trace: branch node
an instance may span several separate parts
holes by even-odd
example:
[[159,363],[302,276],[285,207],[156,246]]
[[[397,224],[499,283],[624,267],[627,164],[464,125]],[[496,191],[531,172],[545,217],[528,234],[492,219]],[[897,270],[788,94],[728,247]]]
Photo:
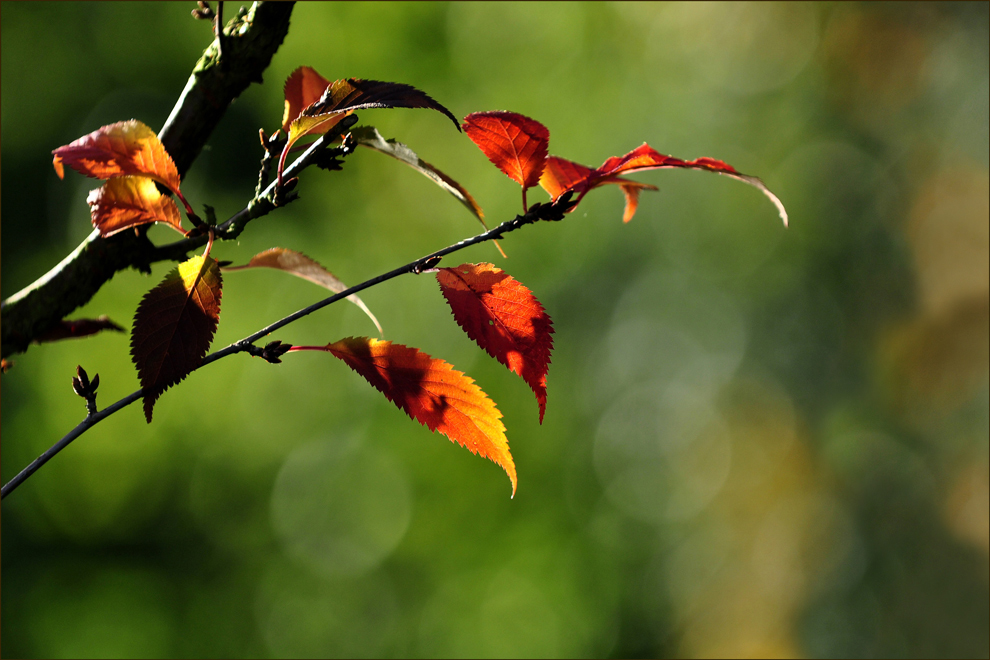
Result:
[[268,343],[262,349],[250,343],[239,344],[243,351],[247,352],[253,356],[261,358],[272,364],[276,364],[281,363],[281,357],[292,348],[292,345],[277,340]]
[[419,262],[412,266],[411,271],[414,274],[420,274],[431,271],[442,261],[442,256],[431,256]]

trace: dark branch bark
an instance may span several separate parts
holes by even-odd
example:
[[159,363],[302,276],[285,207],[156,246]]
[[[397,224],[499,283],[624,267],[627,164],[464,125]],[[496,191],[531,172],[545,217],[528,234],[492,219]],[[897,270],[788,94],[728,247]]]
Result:
[[[223,67],[219,55],[218,43],[215,39],[197,63],[183,91],[159,136],[183,176],[190,167],[229,106],[252,82],[262,83],[262,75],[288,31],[293,2],[256,2],[249,10],[242,9],[224,30]],[[0,305],[2,316],[2,357],[25,351],[33,339],[50,329],[74,310],[88,302],[97,291],[119,271],[131,267],[147,271],[151,263],[165,258],[146,237],[144,232],[126,232],[104,239],[95,231],[74,251],[47,274]]]

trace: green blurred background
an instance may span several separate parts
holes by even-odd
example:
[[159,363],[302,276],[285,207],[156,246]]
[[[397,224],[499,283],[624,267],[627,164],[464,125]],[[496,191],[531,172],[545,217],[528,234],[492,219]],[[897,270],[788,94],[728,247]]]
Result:
[[[253,191],[260,154],[256,131],[281,123],[283,81],[294,68],[310,64],[329,79],[352,76],[414,84],[460,115],[503,108],[535,117],[551,129],[551,153],[594,166],[643,143],[682,158],[712,156],[762,178],[787,204],[793,226],[785,231],[768,201],[748,186],[703,172],[658,171],[634,177],[661,187],[644,195],[635,221],[622,225],[622,195],[614,186],[591,193],[565,222],[529,227],[504,238],[507,262],[489,245],[476,246],[445,262],[494,261],[535,291],[557,328],[544,425],[528,386],[478,349],[456,326],[432,276],[400,278],[362,294],[392,340],[418,347],[472,375],[502,410],[520,481],[514,501],[503,471],[411,421],[340,362],[324,354],[290,355],[281,366],[236,356],[196,373],[160,399],[149,427],[135,405],[92,429],[2,503],[2,650],[4,657],[425,656],[988,656],[988,198],[988,4],[960,4],[455,4],[301,3],[271,68],[231,108],[182,187],[193,205],[212,204],[223,218],[240,209]],[[134,117],[159,130],[210,36],[210,24],[189,18],[193,3],[2,3],[2,294],[6,298],[45,273],[90,233],[86,196],[94,181],[52,172],[50,151],[105,124]],[[219,244],[214,255],[238,262],[275,245],[304,251],[353,284],[477,232],[478,225],[460,205],[417,173],[380,154],[360,149],[339,172],[306,172],[298,202],[251,225],[236,244]],[[32,347],[3,378],[2,471],[4,482],[76,424],[85,411],[68,383],[77,363],[101,377],[100,402],[104,406],[138,388],[125,333]],[[470,189],[494,225],[520,212],[519,190],[438,113],[372,109],[360,119],[405,143]],[[218,347],[324,296],[310,283],[269,271],[227,275]],[[157,263],[152,275],[122,271],[74,317],[108,315],[126,327],[140,298],[171,266]],[[307,317],[273,338],[311,345],[376,330],[354,306],[341,304]]]

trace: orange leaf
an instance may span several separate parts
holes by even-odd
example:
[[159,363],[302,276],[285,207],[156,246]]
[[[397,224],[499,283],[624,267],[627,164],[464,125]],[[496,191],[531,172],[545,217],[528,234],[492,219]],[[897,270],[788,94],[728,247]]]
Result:
[[287,134],[289,131],[289,124],[300,115],[303,109],[319,100],[330,83],[312,68],[303,66],[298,68],[289,76],[284,85],[285,103],[282,124],[282,128]]
[[599,186],[611,183],[622,185],[627,198],[627,205],[624,220],[628,222],[634,214],[639,190],[633,193],[629,183],[641,189],[649,186],[621,179],[618,175],[630,172],[658,169],[679,168],[704,170],[714,172],[741,181],[757,188],[775,205],[783,222],[786,227],[789,219],[780,199],[768,189],[759,178],[740,173],[730,165],[720,160],[704,157],[689,161],[661,154],[645,143],[622,157],[611,157],[599,168],[584,172],[589,168],[555,157],[551,157],[553,172],[540,180],[541,186],[555,199],[568,190],[577,191],[579,200],[589,191]]
[[509,449],[500,413],[495,405],[471,378],[456,370],[449,364],[410,347],[363,337],[349,337],[323,347],[295,347],[291,350],[324,350],[341,359],[411,417],[432,429],[440,432],[471,451],[489,459],[501,466],[510,478],[514,497],[517,484],[515,467]]
[[212,341],[218,323],[222,290],[222,279],[217,261],[207,256],[196,256],[182,263],[170,272],[161,283],[145,295],[136,311],[131,338],[131,356],[138,370],[141,385],[144,390],[144,408],[146,419],[150,423],[155,400],[169,387],[179,382],[200,364]]
[[549,194],[554,201],[565,192],[586,181],[595,172],[592,168],[555,156],[548,156],[546,165],[541,177],[539,183]]
[[523,187],[523,191],[538,184],[546,162],[549,137],[549,130],[537,121],[516,113],[501,111],[471,113],[465,118],[463,129],[471,139],[500,170]]
[[179,192],[180,178],[174,162],[157,136],[148,126],[137,120],[129,120],[108,125],[53,151],[53,164],[61,179],[64,172],[63,163],[88,177],[102,179],[133,175],[148,176],[163,184],[175,193]]
[[552,348],[552,321],[530,290],[500,269],[488,263],[476,264],[463,264],[454,268],[440,268],[437,273],[437,280],[457,322],[478,345],[512,371],[522,377],[534,392],[538,401],[540,424],[543,420],[546,403],[546,379]]
[[79,338],[95,334],[104,330],[110,330],[118,332],[125,332],[123,328],[109,319],[105,314],[95,319],[60,320],[54,327],[34,339],[36,343],[51,342],[71,338]]
[[[279,270],[292,274],[321,286],[335,293],[345,291],[348,287],[328,270],[317,262],[303,254],[295,251],[279,247],[275,247],[257,254],[244,266],[223,268],[226,272],[258,267],[265,267]],[[377,319],[364,303],[355,293],[346,298],[356,305],[370,318],[377,328],[380,334],[384,333]]]
[[86,201],[91,207],[91,217],[93,226],[99,230],[102,236],[109,236],[126,229],[154,222],[162,222],[184,234],[181,224],[181,218],[178,208],[173,200],[159,191],[153,179],[142,176],[124,176],[108,180],[101,188],[90,191]]

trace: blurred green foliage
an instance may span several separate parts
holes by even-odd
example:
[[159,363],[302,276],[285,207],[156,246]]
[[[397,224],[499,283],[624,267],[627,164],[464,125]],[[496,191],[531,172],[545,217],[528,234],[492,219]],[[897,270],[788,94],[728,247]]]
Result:
[[[660,171],[635,177],[660,186],[625,227],[619,190],[594,191],[563,223],[529,227],[504,239],[505,263],[490,244],[471,248],[453,261],[495,261],[536,292],[557,326],[546,421],[539,427],[532,392],[460,333],[430,276],[400,278],[362,294],[392,340],[418,347],[472,375],[502,409],[521,482],[514,501],[502,470],[418,426],[329,355],[291,355],[278,367],[242,355],[208,367],[161,397],[149,427],[135,405],[88,432],[3,502],[2,652],[6,657],[419,656],[988,656],[988,4],[528,3],[302,3],[262,85],[253,85],[232,107],[182,186],[189,200],[231,215],[251,196],[260,155],[256,132],[280,124],[282,82],[295,67],[309,64],[330,79],[349,76],[412,83],[458,114],[503,108],[530,115],[551,128],[551,153],[595,166],[644,142],[683,159],[710,155],[763,178],[788,206],[793,226],[782,230],[771,205],[752,188],[702,172]],[[193,3],[2,3],[2,291],[5,298],[47,272],[90,231],[85,196],[95,183],[73,174],[57,180],[49,151],[107,123],[134,117],[160,129],[210,35],[209,25],[189,18]],[[415,172],[379,154],[361,149],[339,173],[306,172],[298,202],[251,225],[236,244],[218,244],[215,255],[238,262],[274,245],[303,250],[352,284],[477,232],[466,210]],[[125,334],[32,347],[3,378],[3,480],[7,480],[83,418],[84,407],[68,383],[77,363],[100,376],[102,406],[138,388]],[[436,112],[372,109],[359,115],[459,180],[483,205],[491,226],[520,212],[519,191]],[[274,272],[228,274],[217,347],[324,296],[318,288]],[[277,334],[284,342],[322,343],[375,330],[353,305],[334,305]],[[140,298],[170,267],[157,263],[152,276],[121,272],[76,317],[108,315],[125,326]]]

